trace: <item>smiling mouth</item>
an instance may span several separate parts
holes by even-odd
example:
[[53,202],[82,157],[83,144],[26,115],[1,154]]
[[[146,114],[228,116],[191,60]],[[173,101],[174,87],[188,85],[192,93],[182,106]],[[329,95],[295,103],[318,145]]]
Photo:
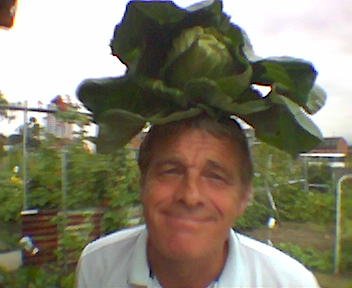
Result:
[[165,216],[172,221],[174,221],[179,223],[202,224],[208,223],[213,221],[213,218],[211,217],[201,216],[185,214],[171,213],[164,213]]

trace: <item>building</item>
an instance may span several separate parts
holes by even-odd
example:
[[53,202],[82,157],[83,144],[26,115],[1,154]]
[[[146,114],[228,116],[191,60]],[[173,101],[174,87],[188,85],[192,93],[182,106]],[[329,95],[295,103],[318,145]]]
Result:
[[327,163],[330,167],[335,168],[339,167],[343,168],[346,164],[346,159],[349,154],[349,147],[347,141],[342,137],[328,137],[323,139],[323,141],[315,148],[307,153],[300,154],[301,157],[310,164],[315,164],[317,165]]
[[[70,139],[72,139],[74,135],[74,131],[73,124],[71,123],[65,122],[61,120],[56,117],[55,113],[48,113],[46,118],[46,122],[45,127],[47,132],[59,138]],[[62,111],[66,108],[61,106],[63,105],[69,105],[68,103],[64,102],[61,96],[56,96],[47,107],[49,109],[55,110],[57,109]]]

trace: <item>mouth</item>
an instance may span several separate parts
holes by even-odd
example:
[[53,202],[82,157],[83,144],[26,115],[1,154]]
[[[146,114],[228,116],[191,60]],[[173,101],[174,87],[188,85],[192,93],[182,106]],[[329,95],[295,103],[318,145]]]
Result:
[[213,221],[213,218],[208,216],[199,215],[195,215],[184,213],[179,213],[165,212],[164,215],[170,224],[193,225],[198,225],[205,224],[209,223]]

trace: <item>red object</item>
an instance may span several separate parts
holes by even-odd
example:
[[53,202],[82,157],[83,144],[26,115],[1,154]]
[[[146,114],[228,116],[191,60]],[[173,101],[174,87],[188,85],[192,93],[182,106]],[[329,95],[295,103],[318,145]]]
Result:
[[0,0],[0,27],[3,27],[10,28],[13,26],[14,22],[15,15],[17,6],[17,0]]
[[68,103],[64,102],[64,101],[61,96],[58,96],[54,98],[51,102],[55,104],[60,111],[67,111],[69,107]]

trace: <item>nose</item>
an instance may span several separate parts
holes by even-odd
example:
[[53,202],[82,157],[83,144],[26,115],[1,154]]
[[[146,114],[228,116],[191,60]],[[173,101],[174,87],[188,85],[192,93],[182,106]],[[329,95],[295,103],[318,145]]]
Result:
[[183,178],[175,194],[176,199],[174,199],[178,202],[182,202],[185,205],[189,207],[193,207],[197,206],[202,205],[203,201],[203,199],[201,191],[199,182],[197,176],[190,173]]

